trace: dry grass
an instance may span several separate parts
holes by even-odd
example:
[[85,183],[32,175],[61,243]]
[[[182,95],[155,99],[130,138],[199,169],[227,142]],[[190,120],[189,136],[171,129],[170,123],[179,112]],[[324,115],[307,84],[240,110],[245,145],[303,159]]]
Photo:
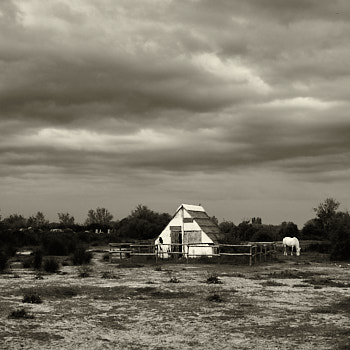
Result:
[[285,284],[272,280],[267,280],[269,281],[262,282],[261,285],[264,286],[285,286]]
[[[134,269],[117,270],[117,265],[104,261],[101,254],[93,262],[94,273],[88,279],[77,278],[77,267],[67,266],[62,269],[67,275],[52,274],[46,275],[44,280],[34,280],[35,272],[21,269],[15,270],[22,277],[14,279],[1,274],[0,282],[3,287],[0,291],[0,338],[5,343],[4,348],[31,348],[46,350],[84,348],[87,343],[90,349],[210,349],[279,349],[322,350],[331,349],[344,350],[349,344],[348,320],[350,313],[350,302],[346,287],[334,289],[333,282],[346,284],[346,274],[350,277],[350,271],[329,265],[305,265],[295,268],[295,260],[286,260],[283,265],[275,264],[257,266],[207,265],[163,265],[161,271],[155,271],[155,265],[147,265]],[[34,292],[41,296],[44,303],[27,305],[27,314],[36,316],[34,320],[18,321],[6,318],[10,312],[17,309],[23,296]],[[302,288],[296,292],[288,278],[320,280],[322,274],[322,289]],[[206,283],[207,276],[219,281],[221,276],[225,283]],[[170,278],[175,276],[181,283],[166,283]],[[299,287],[313,287],[313,284],[302,282]],[[116,272],[121,279],[114,278]],[[268,286],[282,288],[262,288]],[[259,279],[251,278],[259,275]]]
[[302,282],[307,283],[308,283],[316,287],[332,287],[343,288],[347,288],[349,287],[349,283],[339,282],[333,281],[332,279],[328,278],[310,278],[312,279],[307,279]]
[[282,270],[284,271],[273,272],[266,275],[266,278],[283,279],[304,279],[309,277],[313,277],[319,273],[309,271],[291,270]]
[[33,288],[21,288],[14,292],[14,293],[27,295],[28,294],[34,293],[41,296],[41,297],[50,298],[60,299],[71,298],[77,296],[80,292],[81,294],[81,290],[79,287],[73,286],[40,286]]
[[207,301],[214,302],[224,302],[224,300],[221,296],[220,294],[216,293],[209,295],[206,299]]
[[337,302],[332,303],[329,305],[323,306],[319,306],[313,309],[312,312],[316,313],[331,314],[344,314],[350,316],[350,297],[347,297]]
[[8,316],[9,319],[34,319],[34,315],[30,314],[23,308],[19,309],[17,309],[12,311]]

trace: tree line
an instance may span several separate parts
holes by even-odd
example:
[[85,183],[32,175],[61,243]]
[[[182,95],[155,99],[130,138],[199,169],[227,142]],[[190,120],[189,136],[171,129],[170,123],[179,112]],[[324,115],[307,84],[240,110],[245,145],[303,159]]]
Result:
[[[76,240],[88,243],[95,241],[105,242],[117,242],[143,240],[150,240],[156,238],[172,218],[168,213],[158,213],[143,205],[139,204],[128,216],[120,220],[113,220],[113,216],[108,209],[99,207],[88,211],[84,224],[76,224],[74,216],[66,212],[58,213],[58,222],[49,222],[43,213],[39,212],[27,218],[19,214],[13,214],[0,220],[0,242],[3,246],[12,241],[18,245],[29,245],[42,244],[46,247],[57,245],[57,241],[65,234],[68,238],[75,237]],[[212,219],[218,226],[224,237],[221,243],[238,243],[246,241],[278,241],[287,236],[296,237],[303,240],[322,240],[330,242],[332,259],[350,259],[350,216],[348,211],[339,211],[340,202],[332,198],[327,198],[314,209],[315,217],[306,222],[301,230],[294,222],[285,221],[278,225],[269,225],[263,224],[261,218],[255,217],[250,220],[245,219],[237,225],[227,219],[220,222],[214,217]],[[54,244],[49,243],[49,237],[53,237]],[[96,236],[96,232],[101,233]]]

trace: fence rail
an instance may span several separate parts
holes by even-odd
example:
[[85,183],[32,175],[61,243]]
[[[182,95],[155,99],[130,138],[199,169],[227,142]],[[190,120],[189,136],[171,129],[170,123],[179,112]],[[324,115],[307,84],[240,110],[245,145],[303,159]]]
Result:
[[[249,257],[249,264],[250,266],[257,261],[257,257],[260,261],[276,257],[276,242],[250,242],[246,244],[239,245],[225,244],[185,243],[161,244],[157,245],[151,244],[117,243],[109,243],[109,261],[112,262],[113,258],[122,259],[132,258],[133,256],[154,257],[157,263],[158,259],[176,257],[181,258],[179,257],[185,258],[188,262],[190,258],[205,257],[219,257],[218,262],[226,257],[243,256]],[[193,248],[208,248],[209,252],[197,254]]]

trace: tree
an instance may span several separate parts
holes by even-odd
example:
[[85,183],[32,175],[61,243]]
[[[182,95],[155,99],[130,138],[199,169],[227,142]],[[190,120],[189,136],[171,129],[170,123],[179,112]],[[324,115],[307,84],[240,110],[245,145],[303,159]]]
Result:
[[74,225],[75,218],[72,216],[67,212],[68,213],[58,213],[58,215],[59,221],[62,226],[67,227]]
[[110,225],[113,218],[113,216],[106,208],[102,208],[98,207],[96,210],[90,209],[88,212],[88,217],[85,222],[85,225],[89,226],[90,225],[97,224],[101,226],[108,226]]
[[5,218],[4,217],[3,223],[5,227],[12,229],[19,229],[27,226],[27,219],[22,216],[23,215],[17,214],[11,214],[11,215]]
[[330,236],[331,244],[332,247],[330,257],[333,260],[350,260],[350,216],[348,212],[338,212],[336,215],[336,219],[334,220]]
[[340,203],[332,198],[327,198],[326,200],[319,204],[317,208],[314,208],[317,218],[308,222],[306,228],[305,225],[303,231],[312,224],[317,228],[319,227],[323,233],[331,242],[331,251],[330,258],[333,260],[350,260],[350,216],[348,212],[336,211],[339,207]]
[[251,241],[258,242],[270,242],[276,240],[276,227],[278,226],[270,225],[259,225],[258,227],[250,239]]
[[37,229],[39,229],[49,225],[49,221],[47,220],[46,220],[45,216],[42,212],[38,211],[36,215],[29,218],[27,223],[28,225]]
[[327,198],[322,202],[315,208],[312,209],[316,212],[317,219],[319,222],[324,231],[326,237],[329,238],[331,229],[331,227],[336,217],[337,210],[339,207],[340,203],[334,199],[332,198]]
[[154,211],[150,210],[147,206],[140,204],[138,204],[135,209],[131,212],[130,217],[136,218],[139,219],[149,220],[153,218],[155,214]]
[[324,237],[324,232],[320,222],[316,219],[311,219],[305,223],[301,231],[301,237],[304,239],[318,240],[323,237]]
[[218,218],[217,220],[216,216],[212,216],[211,218],[210,216],[210,220],[217,225],[219,225]]
[[285,237],[295,237],[299,238],[299,231],[298,227],[295,223],[291,222],[285,222],[285,221],[281,223],[280,228],[278,231],[279,240]]
[[250,224],[250,220],[248,219],[244,219],[237,227],[237,236],[239,239],[239,241],[247,241],[251,240],[251,237],[258,231],[257,227]]
[[253,225],[262,225],[262,221],[261,217],[253,217],[252,220],[251,219]]
[[159,213],[155,212],[144,205],[138,204],[129,216],[123,219],[117,223],[116,228],[117,234],[119,238],[123,238],[139,240],[145,240],[154,238],[158,236],[171,219],[170,215],[166,213]]
[[221,232],[227,234],[233,234],[235,231],[236,227],[234,223],[231,221],[227,221],[225,220],[218,225]]

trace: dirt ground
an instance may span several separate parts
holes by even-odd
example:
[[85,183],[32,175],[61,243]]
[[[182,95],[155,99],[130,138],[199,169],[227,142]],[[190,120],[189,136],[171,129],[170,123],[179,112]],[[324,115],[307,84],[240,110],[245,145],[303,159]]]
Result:
[[[341,350],[350,349],[350,265],[326,262],[306,254],[299,257],[278,255],[277,260],[258,264],[252,267],[246,265],[202,264],[146,264],[120,268],[116,262],[112,264],[102,260],[103,253],[95,253],[90,272],[75,266],[63,266],[59,274],[43,274],[40,280],[33,269],[24,269],[14,262],[8,273],[0,275],[0,349],[215,349],[336,349]],[[22,303],[24,295],[40,295],[42,303]],[[28,318],[7,318],[13,310],[26,309]],[[80,272],[88,272],[89,277],[79,277]]]

